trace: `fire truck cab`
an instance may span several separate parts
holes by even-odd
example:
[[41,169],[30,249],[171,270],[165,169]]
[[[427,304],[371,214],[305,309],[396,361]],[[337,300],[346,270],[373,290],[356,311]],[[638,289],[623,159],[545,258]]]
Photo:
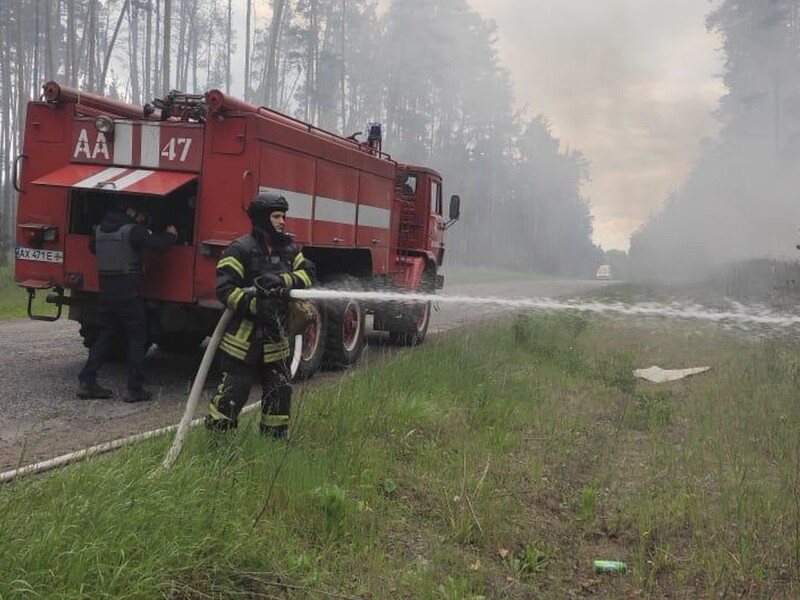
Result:
[[[432,292],[444,283],[438,272],[445,254],[444,231],[459,218],[460,200],[454,195],[447,218],[442,211],[443,178],[436,172],[423,166],[399,164],[381,150],[379,127],[371,127],[368,142],[346,139],[266,108],[260,108],[212,90],[201,96],[175,93],[142,108],[49,83],[44,86],[43,99],[28,104],[23,154],[15,162],[14,182],[19,194],[15,271],[16,282],[29,291],[29,315],[35,319],[55,320],[67,306],[69,318],[80,322],[85,344],[91,344],[98,329],[98,282],[94,257],[89,251],[89,237],[114,200],[124,196],[150,217],[149,226],[157,230],[173,224],[178,228],[178,244],[163,253],[146,253],[142,295],[147,299],[150,340],[167,352],[194,352],[213,329],[222,308],[215,296],[215,267],[221,253],[231,241],[250,230],[246,207],[259,190],[281,193],[289,202],[286,227],[307,258],[316,263],[320,285],[336,289]],[[365,345],[366,314],[374,314],[373,329],[386,331],[397,344],[417,344],[425,339],[432,304],[366,303],[352,299],[314,306],[315,316],[304,334],[299,376],[309,377],[324,363],[347,366],[357,361]],[[34,314],[32,300],[37,292],[45,292],[54,314]]]

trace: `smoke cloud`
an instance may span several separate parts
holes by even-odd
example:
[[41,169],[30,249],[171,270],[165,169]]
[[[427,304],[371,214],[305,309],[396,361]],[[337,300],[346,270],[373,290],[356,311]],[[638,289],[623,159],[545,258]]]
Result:
[[662,207],[670,191],[680,188],[698,156],[702,139],[718,134],[719,125],[712,115],[724,90],[719,74],[722,69],[718,38],[706,30],[705,17],[715,4],[693,0],[674,0],[667,2],[632,0],[610,0],[603,2],[564,2],[560,0],[472,0],[476,10],[498,22],[500,56],[513,75],[518,103],[534,113],[546,113],[561,141],[579,148],[592,163],[592,180],[585,188],[595,216],[595,240],[605,248],[628,249],[628,236]]

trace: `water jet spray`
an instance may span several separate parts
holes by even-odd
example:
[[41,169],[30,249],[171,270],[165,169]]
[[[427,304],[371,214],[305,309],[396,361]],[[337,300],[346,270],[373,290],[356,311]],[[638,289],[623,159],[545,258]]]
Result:
[[750,326],[789,327],[800,325],[800,315],[780,313],[761,307],[747,307],[734,302],[729,310],[714,310],[694,303],[672,303],[668,304],[652,302],[629,304],[618,302],[559,300],[545,297],[533,298],[514,298],[455,296],[436,294],[338,290],[313,288],[305,290],[291,290],[290,297],[299,299],[316,300],[321,302],[351,299],[377,303],[388,302],[412,304],[432,302],[436,304],[459,304],[477,306],[495,306],[513,309],[547,312],[572,312],[638,318],[661,318],[687,320],[696,320],[729,325],[735,325],[745,328]]

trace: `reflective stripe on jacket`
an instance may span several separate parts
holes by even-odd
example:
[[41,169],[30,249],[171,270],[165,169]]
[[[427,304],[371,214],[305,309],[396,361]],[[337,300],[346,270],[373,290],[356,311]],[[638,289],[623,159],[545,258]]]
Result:
[[314,264],[305,259],[302,253],[295,245],[290,243],[269,252],[251,233],[236,239],[226,248],[217,264],[216,277],[216,296],[223,304],[235,312],[220,344],[220,349],[233,359],[250,364],[255,364],[259,361],[270,362],[287,358],[289,354],[289,343],[280,323],[270,324],[277,330],[269,332],[260,354],[251,344],[258,328],[257,323],[258,309],[256,295],[244,289],[254,286],[254,280],[260,275],[268,273],[277,274],[286,289],[303,289],[311,287],[316,279]]

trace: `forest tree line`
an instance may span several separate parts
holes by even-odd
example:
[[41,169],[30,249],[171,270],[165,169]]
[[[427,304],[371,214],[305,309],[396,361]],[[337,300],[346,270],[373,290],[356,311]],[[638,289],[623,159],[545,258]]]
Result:
[[581,194],[581,185],[589,177],[589,164],[582,154],[553,136],[546,116],[526,117],[515,110],[511,76],[497,59],[497,26],[481,17],[465,0],[393,0],[381,11],[376,0],[12,0],[0,27],[0,233],[5,244],[15,243],[15,194],[11,182],[12,163],[21,149],[26,101],[40,96],[42,83],[49,80],[141,105],[174,89],[196,94],[215,87],[346,136],[364,129],[369,121],[384,123],[384,148],[397,160],[428,165],[442,172],[447,192],[462,195],[462,221],[449,232],[448,263],[572,275],[591,275],[602,258],[602,250],[592,243],[593,222],[588,199]]
[[641,279],[696,279],[708,276],[721,266],[756,258],[797,258],[795,246],[800,240],[800,167],[800,0],[724,0],[707,18],[708,29],[719,36],[725,61],[722,75],[726,91],[715,114],[723,126],[719,138],[705,143],[698,161],[682,187],[667,199],[663,210],[632,236],[630,251],[632,274]]

